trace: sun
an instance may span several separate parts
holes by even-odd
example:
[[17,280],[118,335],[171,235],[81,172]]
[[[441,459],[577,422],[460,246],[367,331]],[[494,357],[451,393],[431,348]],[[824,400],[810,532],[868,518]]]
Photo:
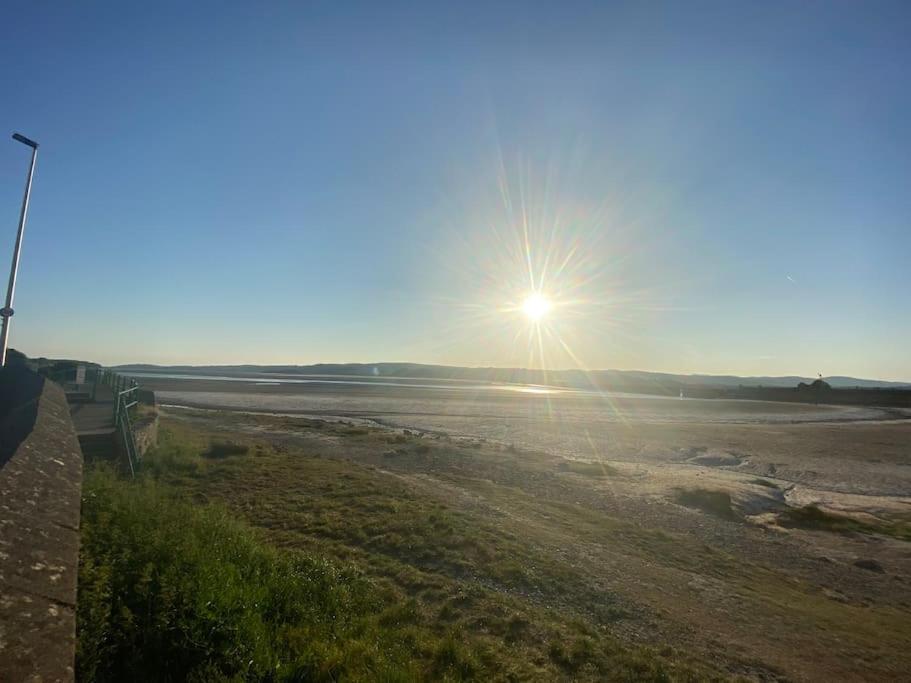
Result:
[[551,301],[546,297],[539,293],[535,292],[528,295],[524,300],[521,307],[523,312],[531,321],[536,322],[540,321],[545,317],[552,307]]

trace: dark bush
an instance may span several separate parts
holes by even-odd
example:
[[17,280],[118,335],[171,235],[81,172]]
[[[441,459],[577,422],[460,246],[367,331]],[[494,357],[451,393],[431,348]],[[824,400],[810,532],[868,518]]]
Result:
[[247,445],[229,441],[213,441],[210,445],[207,451],[202,453],[203,457],[216,459],[239,455],[244,455],[250,450]]
[[730,494],[726,492],[703,489],[683,489],[677,492],[677,502],[685,506],[698,509],[724,519],[736,519],[736,515],[732,507]]

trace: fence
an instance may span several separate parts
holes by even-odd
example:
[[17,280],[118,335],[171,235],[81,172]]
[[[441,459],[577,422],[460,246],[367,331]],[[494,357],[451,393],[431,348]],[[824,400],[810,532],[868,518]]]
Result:
[[137,395],[139,387],[138,383],[133,379],[122,376],[112,371],[98,368],[96,372],[95,382],[110,387],[113,397],[113,421],[115,432],[120,438],[128,463],[131,476],[134,476],[140,464],[140,457],[135,442],[130,411],[138,405]]

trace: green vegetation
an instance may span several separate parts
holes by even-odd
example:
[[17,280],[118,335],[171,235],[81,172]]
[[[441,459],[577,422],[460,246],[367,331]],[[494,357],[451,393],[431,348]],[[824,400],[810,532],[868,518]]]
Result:
[[911,542],[911,526],[908,522],[879,520],[867,521],[844,515],[835,514],[825,511],[814,505],[809,505],[798,508],[791,508],[781,513],[777,519],[780,526],[843,533],[880,534]]
[[[736,513],[728,493],[701,489],[678,490],[671,498],[710,514],[686,514],[664,501],[629,499],[639,479],[566,470],[560,457],[498,445],[292,417],[189,412],[161,418],[159,448],[147,455],[137,481],[121,480],[104,471],[90,472],[86,480],[79,615],[79,679],[314,680],[692,680],[739,674],[769,680],[783,677],[888,679],[907,669],[910,632],[905,608],[885,602],[850,600],[750,549],[713,538]],[[228,457],[209,457],[213,444],[227,445]],[[147,648],[155,662],[136,657]]]
[[732,507],[730,494],[726,492],[704,489],[682,489],[677,492],[676,501],[687,507],[695,508],[724,519],[732,520],[738,518]]
[[[662,652],[620,643],[607,628],[624,614],[604,591],[590,585],[566,563],[554,560],[490,519],[455,509],[374,468],[289,449],[283,444],[252,440],[228,441],[199,429],[164,422],[160,447],[145,458],[143,475],[135,481],[122,480],[106,469],[90,470],[84,483],[77,664],[79,680],[527,680],[531,679],[614,680],[703,680],[706,670],[670,648]],[[366,434],[343,426],[320,429],[357,440]],[[433,448],[414,442],[406,457],[429,458]]]
[[78,614],[79,624],[78,663],[80,680],[176,680],[240,676],[255,679],[335,678],[339,673],[356,671],[381,677],[390,671],[402,671],[403,653],[396,654],[387,632],[370,627],[367,616],[380,607],[379,597],[356,571],[300,554],[277,551],[259,542],[251,531],[217,506],[194,506],[174,500],[169,492],[149,481],[129,486],[107,470],[95,470],[85,480]]

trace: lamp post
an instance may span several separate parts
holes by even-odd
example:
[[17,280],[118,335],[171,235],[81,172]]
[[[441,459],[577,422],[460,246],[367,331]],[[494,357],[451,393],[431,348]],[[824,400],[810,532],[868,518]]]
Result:
[[13,314],[13,303],[15,287],[20,257],[23,233],[26,221],[32,183],[37,154],[38,144],[18,133],[14,133],[11,138],[24,144],[32,149],[31,159],[23,198],[17,234],[13,255],[5,306],[0,311],[0,317],[2,317],[2,331],[0,331],[0,366],[5,366],[7,353],[10,319]]

